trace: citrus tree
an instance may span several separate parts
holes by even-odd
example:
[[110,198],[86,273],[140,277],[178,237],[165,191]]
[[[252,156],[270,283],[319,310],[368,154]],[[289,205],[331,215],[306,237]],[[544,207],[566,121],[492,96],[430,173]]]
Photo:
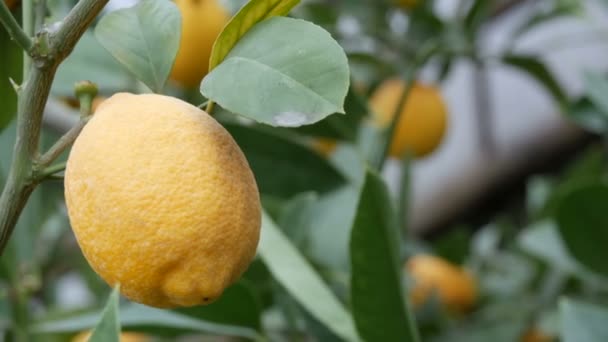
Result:
[[[439,149],[450,126],[450,112],[439,87],[457,61],[466,60],[483,72],[497,64],[513,67],[544,88],[565,115],[591,132],[606,133],[608,81],[595,74],[587,74],[588,95],[570,99],[539,56],[518,53],[513,44],[536,27],[554,19],[582,13],[580,1],[546,0],[516,29],[503,51],[489,57],[479,43],[485,26],[506,9],[504,1],[461,0],[456,16],[444,19],[434,12],[434,1],[333,1],[255,0],[220,3],[215,0],[141,0],[131,7],[104,11],[107,0],[0,2],[2,62],[0,66],[0,179],[1,329],[8,341],[136,341],[223,338],[232,340],[401,341],[604,341],[606,330],[605,230],[608,226],[605,154],[594,148],[564,172],[530,179],[524,208],[513,213],[523,224],[514,225],[507,214],[479,229],[453,229],[425,242],[408,233],[409,166]],[[391,193],[380,173],[390,157],[402,163],[401,186]],[[434,64],[436,73],[422,81],[421,70]]]

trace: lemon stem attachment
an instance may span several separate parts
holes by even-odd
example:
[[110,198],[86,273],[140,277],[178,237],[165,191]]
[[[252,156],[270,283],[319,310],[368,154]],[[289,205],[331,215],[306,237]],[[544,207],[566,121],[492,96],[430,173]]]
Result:
[[90,81],[81,81],[76,83],[74,87],[76,96],[79,101],[80,111],[81,118],[85,118],[92,114],[92,106],[94,98],[98,95],[98,88],[96,84]]
[[206,112],[210,115],[212,116],[213,115],[214,103],[213,101],[209,100],[207,103],[205,111]]

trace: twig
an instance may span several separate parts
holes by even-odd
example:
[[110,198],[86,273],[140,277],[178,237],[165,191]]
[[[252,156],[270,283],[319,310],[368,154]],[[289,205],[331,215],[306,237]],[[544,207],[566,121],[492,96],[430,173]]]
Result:
[[35,20],[36,18],[34,25],[35,30],[39,30],[43,26],[45,17],[46,15],[46,0],[35,0],[36,4],[35,11]]
[[[0,197],[0,256],[4,250],[19,216],[25,205],[29,196],[36,186],[38,180],[34,178],[34,165],[38,163],[40,133],[42,121],[42,115],[57,68],[62,61],[67,57],[93,20],[109,0],[81,0],[70,12],[56,32],[46,32],[49,44],[47,56],[32,56],[36,61],[31,69],[26,68],[27,76],[24,80],[24,87],[19,97],[17,123],[17,132],[12,163],[5,186]],[[24,5],[28,4],[31,11],[31,0],[25,0]],[[30,19],[29,24],[33,24],[33,18]],[[6,6],[2,3],[2,8],[6,10]]]
[[0,21],[8,32],[12,39],[16,41],[19,46],[27,53],[29,53],[33,46],[33,42],[31,38],[23,31],[16,20],[11,13],[4,1],[0,1]]
[[40,181],[56,176],[58,176],[56,174],[65,170],[66,166],[66,162],[62,162],[60,163],[54,164],[46,168],[41,172],[37,175],[37,180]]
[[89,117],[83,118],[75,125],[54,144],[48,151],[41,156],[38,160],[37,166],[42,170],[46,168],[56,159],[72,144],[84,127],[88,121]]

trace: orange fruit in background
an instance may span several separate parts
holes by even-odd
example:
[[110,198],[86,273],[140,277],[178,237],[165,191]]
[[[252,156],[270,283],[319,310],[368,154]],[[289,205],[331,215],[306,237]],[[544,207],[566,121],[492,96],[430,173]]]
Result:
[[[417,157],[423,157],[433,152],[440,144],[445,134],[447,125],[447,109],[439,90],[432,86],[415,83],[411,90],[404,106],[392,140],[389,155],[396,158],[402,158],[407,151]],[[404,88],[403,80],[391,79],[381,84],[371,97],[370,102],[374,122],[377,126],[385,128],[389,126]]]
[[180,45],[170,77],[174,81],[183,86],[189,88],[197,87],[208,71],[209,61],[213,45],[216,38],[222,30],[229,20],[230,16],[226,9],[220,4],[218,0],[174,0],[180,11],[182,18],[181,40]]
[[[146,342],[151,341],[149,337],[143,334],[134,332],[120,332],[120,342]],[[89,340],[92,333],[91,331],[85,331],[80,333],[73,338],[72,338],[71,342],[86,342]]]
[[65,194],[70,222],[79,244],[91,267],[112,287],[119,283],[121,294],[134,301],[156,307],[171,307],[209,304],[241,276],[255,256],[261,225],[261,208],[258,190],[253,174],[242,152],[230,135],[217,121],[200,109],[176,98],[154,94],[135,95],[119,92],[102,103],[74,143],[68,159],[65,174]]
[[406,271],[413,281],[413,285],[409,290],[409,297],[415,307],[419,306],[425,302],[435,293],[437,294],[440,302],[451,312],[462,312],[468,310],[475,304],[477,297],[477,290],[475,280],[472,275],[462,268],[436,256],[428,255],[418,255],[410,258],[407,262],[405,266]]

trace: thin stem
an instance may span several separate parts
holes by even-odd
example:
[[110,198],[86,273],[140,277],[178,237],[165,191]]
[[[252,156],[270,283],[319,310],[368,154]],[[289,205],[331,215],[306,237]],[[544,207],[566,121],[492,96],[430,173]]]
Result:
[[[33,165],[38,163],[40,133],[42,121],[42,115],[58,65],[67,57],[93,20],[109,0],[81,0],[70,12],[59,29],[53,37],[48,57],[33,57],[40,59],[33,68],[25,67],[24,87],[19,97],[17,121],[17,132],[12,162],[5,186],[0,197],[0,256],[4,250],[20,214],[37,183],[33,177]],[[33,26],[32,0],[24,0],[23,5],[25,34],[29,30],[33,31]]]
[[[33,0],[22,0],[22,23],[24,32],[27,37],[34,37],[34,21]],[[24,54],[23,67],[23,81],[27,80],[31,67],[32,62],[30,54],[26,51]],[[33,42],[32,47],[33,49]]]
[[12,39],[16,41],[19,46],[27,53],[32,49],[33,43],[29,36],[23,31],[16,20],[11,13],[4,1],[0,1],[0,20]]
[[401,119],[402,113],[408,96],[419,70],[438,48],[436,42],[432,41],[423,46],[414,60],[409,66],[405,72],[403,78],[405,85],[399,99],[397,106],[395,107],[391,122],[386,132],[382,146],[381,153],[372,165],[375,165],[377,170],[381,170],[388,155],[397,125]]
[[205,110],[208,114],[212,116],[214,114],[212,114],[214,107],[214,102],[210,100],[208,100]]
[[38,162],[38,166],[41,171],[46,171],[44,170],[55,160],[73,143],[80,133],[88,121],[88,117],[83,118],[65,134],[45,153],[39,158]]
[[80,38],[106,4],[107,4],[108,0],[80,0],[63,20],[63,24],[59,29],[54,36],[52,49],[58,53],[61,60],[62,60],[69,55]]
[[408,150],[402,160],[401,167],[401,176],[400,178],[401,182],[397,201],[398,215],[399,222],[401,231],[404,232],[408,231],[407,227],[409,212],[409,208],[410,202],[409,200],[411,192],[410,186],[411,184],[411,163],[412,159]]
[[44,20],[46,16],[46,0],[35,0],[36,1],[35,16],[35,30],[37,30],[41,29],[44,24]]
[[66,162],[59,162],[61,163],[54,164],[48,167],[38,174],[37,180],[41,181],[57,176],[56,174],[65,170],[66,166]]

